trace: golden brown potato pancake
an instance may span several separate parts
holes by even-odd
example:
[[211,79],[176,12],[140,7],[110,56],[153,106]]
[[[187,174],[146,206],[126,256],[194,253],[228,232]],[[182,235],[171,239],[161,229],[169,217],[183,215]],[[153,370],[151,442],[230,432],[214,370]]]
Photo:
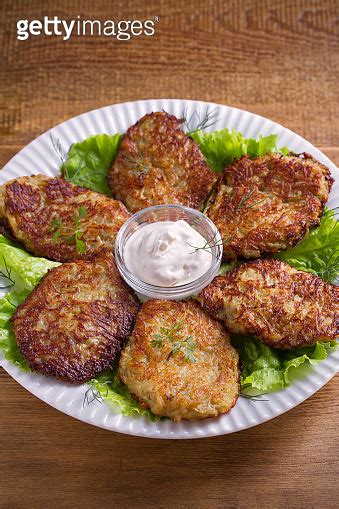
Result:
[[40,283],[17,309],[12,319],[14,333],[22,354],[27,360],[32,370],[72,382],[83,382],[91,378],[109,366],[121,349],[132,329],[135,316],[139,308],[139,302],[133,293],[121,278],[115,264],[113,254],[104,253],[89,260],[79,260],[63,264],[50,270]]
[[239,258],[257,258],[264,254],[274,253],[295,245],[307,232],[312,227],[318,225],[333,182],[328,168],[317,161],[309,155],[305,154],[283,156],[279,154],[270,154],[251,159],[247,156],[240,158],[227,167],[218,185],[216,193],[207,211],[208,216],[218,228],[224,243],[223,260],[229,260]]
[[239,378],[238,353],[230,342],[229,336],[220,323],[208,315],[197,302],[189,301],[180,302],[161,300],[150,300],[144,304],[137,317],[133,332],[121,355],[119,366],[119,376],[137,400],[149,408],[156,416],[166,416],[177,421],[184,419],[199,419],[216,416],[228,412],[236,403],[239,393]]
[[233,333],[253,336],[269,346],[282,349],[290,349],[313,345],[317,341],[327,341],[334,340],[338,333],[336,320],[338,316],[338,289],[313,274],[297,270],[284,262],[272,259],[267,259],[243,263],[233,271],[217,277],[201,292],[198,298],[204,309],[210,312],[213,317],[221,319],[228,330]]
[[193,208],[202,209],[216,180],[214,173],[207,164],[197,144],[179,128],[183,121],[165,112],[155,112],[144,116],[134,125],[129,128],[122,140],[118,154],[109,172],[109,183],[115,197],[124,202],[130,211],[135,212],[143,208],[159,204],[181,204]]
[[[75,185],[61,178],[52,178],[42,175],[36,175],[19,178],[9,181],[0,188],[0,217],[13,235],[27,250],[38,256],[44,257],[61,262],[68,261],[81,257],[89,257],[104,249],[113,250],[115,237],[120,227],[130,216],[124,205],[120,202],[89,190]],[[81,234],[77,244],[73,237],[77,230]]]

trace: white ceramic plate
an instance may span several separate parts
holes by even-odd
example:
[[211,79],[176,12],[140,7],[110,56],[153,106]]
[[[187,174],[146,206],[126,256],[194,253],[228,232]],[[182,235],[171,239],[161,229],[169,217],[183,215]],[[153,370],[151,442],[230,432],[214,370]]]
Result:
[[[88,406],[82,407],[86,386],[75,386],[36,374],[24,373],[5,359],[0,360],[2,366],[15,380],[37,397],[66,414],[93,425],[110,430],[133,435],[156,438],[172,438],[181,439],[205,437],[230,433],[257,425],[278,416],[308,398],[333,377],[339,367],[339,350],[310,371],[308,376],[296,382],[289,388],[269,395],[268,401],[256,402],[241,398],[229,413],[220,417],[196,422],[187,421],[176,423],[170,421],[152,422],[145,418],[122,416],[119,411],[106,404],[95,402]],[[331,208],[339,204],[339,172],[335,165],[321,152],[300,136],[274,122],[254,114],[231,107],[198,101],[174,100],[147,100],[113,105],[88,112],[66,121],[37,138],[17,154],[3,169],[0,174],[0,184],[11,178],[38,173],[54,176],[58,175],[59,160],[51,144],[50,134],[58,138],[66,150],[74,142],[82,140],[91,134],[124,132],[144,114],[163,109],[179,117],[185,109],[188,116],[197,111],[203,117],[205,110],[216,108],[219,121],[210,130],[226,128],[240,130],[247,137],[258,137],[260,133],[264,135],[279,134],[279,146],[287,146],[296,153],[306,151],[330,168],[336,181],[328,204]]]

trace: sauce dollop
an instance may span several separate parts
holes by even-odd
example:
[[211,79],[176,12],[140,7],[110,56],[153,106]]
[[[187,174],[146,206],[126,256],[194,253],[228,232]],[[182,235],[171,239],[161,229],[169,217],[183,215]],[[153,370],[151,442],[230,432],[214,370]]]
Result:
[[192,282],[206,273],[212,262],[211,250],[204,237],[184,220],[176,221],[160,221],[144,225],[133,232],[126,242],[124,249],[124,259],[127,269],[142,281],[156,286],[167,287],[179,286]]

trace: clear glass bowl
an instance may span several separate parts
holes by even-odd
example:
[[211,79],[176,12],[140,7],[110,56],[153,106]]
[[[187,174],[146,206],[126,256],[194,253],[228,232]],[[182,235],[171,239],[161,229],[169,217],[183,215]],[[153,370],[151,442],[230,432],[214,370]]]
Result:
[[[221,262],[223,248],[220,234],[213,222],[200,212],[194,209],[179,205],[159,205],[147,208],[138,212],[128,219],[120,229],[117,235],[115,245],[115,255],[117,266],[123,278],[141,297],[163,299],[183,299],[198,293],[211,282],[214,277],[218,274]],[[124,262],[124,249],[128,238],[142,225],[160,221],[176,221],[181,219],[184,220],[197,231],[207,240],[211,240],[211,264],[207,271],[199,278],[191,282],[180,286],[168,287],[156,286],[142,281],[128,270]]]

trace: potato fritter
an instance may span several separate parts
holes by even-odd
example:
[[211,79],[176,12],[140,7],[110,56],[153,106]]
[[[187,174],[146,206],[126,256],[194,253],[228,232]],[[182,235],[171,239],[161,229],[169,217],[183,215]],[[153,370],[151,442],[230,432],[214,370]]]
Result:
[[229,336],[220,323],[208,315],[197,302],[187,301],[180,302],[161,300],[150,300],[144,304],[137,317],[133,332],[121,355],[118,372],[121,380],[126,384],[131,394],[156,415],[169,417],[174,420],[189,419],[199,419],[216,416],[229,411],[236,403],[239,393],[239,361],[237,352],[230,342]]
[[304,154],[283,156],[278,154],[270,154],[251,159],[247,156],[240,158],[227,167],[218,185],[216,193],[207,211],[208,216],[218,228],[224,243],[223,260],[229,260],[239,258],[257,258],[264,254],[274,253],[295,245],[307,232],[312,227],[318,225],[333,182],[328,168],[305,153]]
[[[81,257],[87,258],[99,252],[105,248],[110,250],[114,249],[115,237],[120,227],[131,216],[122,203],[84,188],[75,185],[61,178],[52,178],[42,175],[32,175],[19,178],[9,181],[0,188],[0,217],[16,239],[24,245],[25,249],[39,256],[62,262],[68,261]],[[74,237],[76,232],[79,237],[77,243]]]
[[134,125],[129,128],[122,140],[119,152],[109,172],[109,183],[115,197],[123,201],[130,211],[135,212],[143,208],[160,204],[181,204],[193,208],[202,209],[217,178],[207,164],[197,144],[179,128],[183,121],[165,112],[155,112],[144,116]]
[[84,382],[108,367],[120,351],[132,329],[134,320],[139,308],[139,301],[121,278],[115,264],[113,254],[107,252],[97,256],[90,260],[79,260],[63,264],[50,270],[40,283],[17,309],[12,319],[14,333],[21,352],[28,362],[32,370],[64,380],[72,382]]
[[238,334],[251,335],[270,346],[281,349],[290,349],[313,345],[317,341],[327,341],[334,340],[338,333],[336,320],[338,315],[338,290],[335,286],[325,282],[312,274],[297,270],[284,262],[272,259],[266,259],[244,263],[233,271],[217,277],[201,292],[198,298],[203,307],[215,317],[221,319],[230,332]]

